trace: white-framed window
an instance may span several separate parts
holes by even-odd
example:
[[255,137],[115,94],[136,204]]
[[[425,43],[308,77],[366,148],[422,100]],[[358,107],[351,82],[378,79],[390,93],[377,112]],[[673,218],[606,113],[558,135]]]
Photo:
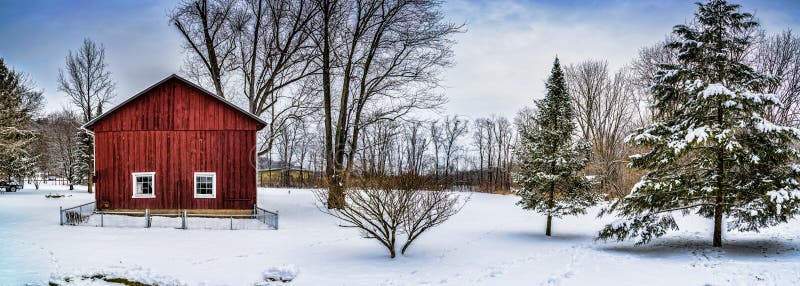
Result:
[[155,198],[155,172],[140,172],[136,173],[132,173],[133,179],[133,198]]
[[212,172],[194,172],[194,198],[216,198],[216,173]]

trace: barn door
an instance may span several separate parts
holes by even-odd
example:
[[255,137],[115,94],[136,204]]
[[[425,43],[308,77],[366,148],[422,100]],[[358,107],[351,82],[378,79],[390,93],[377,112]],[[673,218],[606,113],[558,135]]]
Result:
[[164,173],[165,177],[164,179],[166,188],[169,194],[167,194],[170,198],[169,207],[178,210],[182,209],[181,178],[181,161],[179,157],[181,152],[180,145],[176,145],[175,143],[180,144],[179,138],[172,133],[167,133],[166,148],[167,157],[166,168]]

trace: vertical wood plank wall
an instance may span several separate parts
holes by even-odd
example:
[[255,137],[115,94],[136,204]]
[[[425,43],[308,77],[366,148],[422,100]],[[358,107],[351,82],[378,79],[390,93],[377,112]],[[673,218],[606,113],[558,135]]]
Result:
[[[90,127],[95,136],[96,199],[99,206],[104,200],[108,202],[111,209],[251,209],[256,202],[256,177],[255,146],[257,130],[263,127],[260,123],[198,89],[177,79],[173,78],[150,90],[116,110]],[[216,172],[216,198],[194,199],[194,172]],[[155,198],[133,198],[133,172],[155,172]]]

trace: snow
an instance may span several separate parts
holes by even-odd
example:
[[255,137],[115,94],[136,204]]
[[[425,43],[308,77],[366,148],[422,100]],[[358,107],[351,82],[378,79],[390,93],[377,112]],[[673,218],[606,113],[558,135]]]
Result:
[[706,98],[716,95],[726,95],[732,98],[736,96],[736,94],[723,85],[719,83],[712,83],[707,86],[701,93],[705,99]]
[[750,92],[746,92],[742,94],[743,97],[756,103],[760,103],[767,102],[775,105],[780,107],[782,104],[778,96],[774,94],[754,93]]
[[695,138],[697,143],[701,143],[705,141],[708,137],[709,136],[708,132],[710,128],[706,126],[702,126],[697,128],[693,128],[687,131],[685,138],[686,143],[691,143],[695,141]]
[[631,134],[627,136],[626,135],[625,141],[627,142],[634,143],[638,143],[650,140],[650,141],[654,141],[659,139],[660,138],[656,136],[651,134],[649,129],[644,131],[644,132],[637,134]]
[[297,266],[291,264],[289,265],[282,265],[277,267],[273,267],[268,269],[263,273],[263,277],[265,281],[275,281],[286,282],[291,281],[296,278],[299,272]]
[[[634,247],[632,242],[599,242],[594,240],[597,231],[616,217],[595,218],[599,207],[585,215],[554,220],[553,237],[543,236],[545,220],[542,216],[516,207],[518,197],[511,195],[472,194],[470,201],[460,213],[444,224],[419,238],[406,255],[392,260],[376,241],[361,238],[357,230],[337,227],[337,221],[316,209],[312,192],[308,190],[259,189],[259,205],[280,211],[281,230],[222,230],[124,227],[58,226],[58,209],[91,201],[93,196],[83,191],[64,191],[63,187],[42,185],[43,191],[25,190],[15,193],[0,193],[0,285],[42,285],[71,276],[71,285],[111,285],[105,282],[82,278],[98,274],[169,285],[559,285],[800,285],[800,221],[796,220],[756,233],[726,233],[725,248],[710,248],[712,221],[692,216],[676,218],[681,229],[644,246]],[[291,282],[268,282],[266,277],[287,277],[294,276]],[[62,198],[44,198],[50,192],[67,194]]]
[[[781,106],[781,102],[778,96],[774,94],[762,93],[754,93],[749,91],[741,93],[740,97],[753,103],[760,104],[768,103],[772,105]],[[738,97],[736,93],[732,91],[724,85],[720,83],[713,83],[709,85],[699,93],[705,98],[717,95],[724,95],[729,98],[734,99]],[[735,107],[742,108],[742,105],[733,100],[728,100],[722,103],[724,107]],[[692,84],[689,88],[694,88]]]
[[[187,217],[186,228],[191,229],[228,230],[232,228],[235,230],[266,230],[271,229],[271,227],[255,219],[237,219],[217,218],[195,217]],[[145,217],[140,216],[104,215],[101,222],[101,217],[98,215],[94,215],[89,218],[87,222],[80,225],[97,226],[137,228],[142,228],[146,223]],[[151,228],[179,228],[183,227],[181,218],[174,216],[170,217],[158,215],[151,215]]]
[[667,145],[668,147],[673,149],[676,154],[680,153],[687,145],[687,142],[684,140],[680,140],[678,141],[671,141],[667,143]]
[[174,278],[154,273],[150,270],[138,266],[132,267],[114,266],[110,266],[106,269],[79,273],[72,273],[66,274],[62,273],[58,273],[51,275],[50,280],[59,283],[57,284],[83,285],[110,284],[93,277],[101,276],[110,279],[126,279],[148,284],[157,285],[186,285],[186,284]]
[[687,40],[689,39],[682,41],[683,46],[701,47],[703,44],[703,42],[699,42],[694,40]]
[[722,106],[725,107],[729,108],[732,107],[736,107],[740,109],[742,109],[742,105],[736,102],[737,101],[730,100],[726,100],[728,101],[723,102]]
[[792,189],[788,187],[784,187],[784,188],[767,192],[767,196],[769,196],[772,201],[776,204],[777,213],[780,214],[782,209],[782,204],[787,201],[800,199],[800,190]]
[[792,127],[783,126],[777,125],[769,121],[758,116],[753,116],[756,121],[756,129],[760,131],[765,133],[770,132],[791,132],[795,136],[800,137],[800,129]]

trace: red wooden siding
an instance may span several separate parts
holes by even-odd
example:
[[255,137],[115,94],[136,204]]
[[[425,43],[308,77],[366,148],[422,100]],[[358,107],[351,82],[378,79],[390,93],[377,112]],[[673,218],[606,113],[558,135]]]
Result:
[[256,130],[260,129],[259,123],[250,118],[245,114],[231,107],[195,88],[177,79],[171,79],[152,89],[116,110],[91,126],[94,133],[108,131],[153,131],[160,130],[164,131],[181,130]]
[[[173,77],[118,108],[88,127],[95,135],[96,198],[99,203],[108,201],[112,209],[250,209],[256,202],[256,168],[255,157],[256,131],[265,126],[246,114],[218,100],[178,78]],[[155,198],[133,198],[133,172],[155,172]],[[194,198],[194,172],[216,172],[216,198]]]

